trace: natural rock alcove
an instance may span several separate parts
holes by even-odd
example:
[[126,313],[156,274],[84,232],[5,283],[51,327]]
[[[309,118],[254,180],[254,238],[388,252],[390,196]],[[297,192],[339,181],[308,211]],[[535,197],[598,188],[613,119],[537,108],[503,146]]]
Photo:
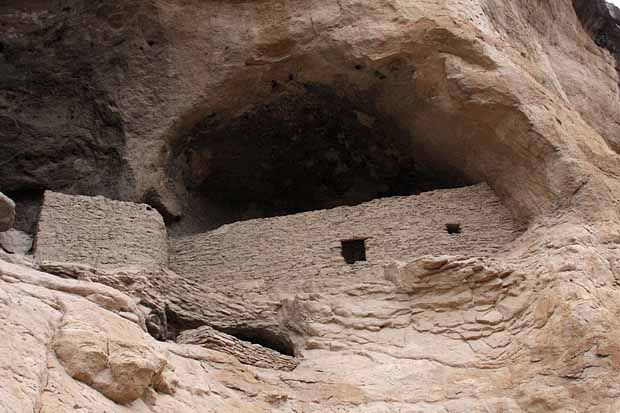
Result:
[[231,337],[238,340],[265,348],[286,356],[295,357],[296,353],[295,346],[292,340],[283,331],[263,326],[253,326],[235,325],[227,326],[221,325],[217,328],[205,327],[204,322],[197,319],[186,318],[167,307],[163,312],[156,310],[151,312],[151,315],[147,319],[146,325],[150,334],[156,339],[161,341],[172,340],[178,342],[181,336],[187,336],[188,332],[191,334],[201,328],[211,329],[214,335],[219,335],[225,337]]
[[237,338],[237,339],[271,349],[281,354],[292,357],[296,355],[295,347],[292,341],[284,334],[279,332],[275,332],[268,329],[258,327],[256,328],[238,328],[228,329],[224,331],[226,333]]
[[[431,165],[416,157],[411,134],[401,130],[393,120],[376,110],[371,97],[317,84],[306,84],[289,79],[286,83],[272,82],[272,97],[231,116],[213,113],[203,118],[172,147],[173,158],[170,169],[187,191],[191,206],[189,216],[204,231],[228,222],[252,218],[276,216],[346,205],[354,205],[380,197],[408,195],[435,189],[457,187],[472,183],[459,175],[449,176],[435,172]],[[227,215],[215,219],[212,211],[226,211]]]
[[[64,0],[58,2],[7,0],[0,2],[0,136],[0,191],[11,199],[8,217],[21,228],[33,227],[22,211],[36,211],[39,190],[53,189],[42,206],[33,257],[0,252],[0,384],[0,411],[181,412],[512,412],[619,412],[617,381],[620,364],[620,94],[617,69],[617,22],[604,0],[332,1],[247,2]],[[347,265],[339,240],[367,236],[367,262]],[[466,180],[488,183],[374,200],[353,206],[290,214],[295,211],[356,202],[368,198],[457,185]],[[295,358],[277,351],[285,340],[292,342]],[[277,214],[287,215],[221,225],[239,219]],[[460,224],[461,234],[449,234],[446,224]]]

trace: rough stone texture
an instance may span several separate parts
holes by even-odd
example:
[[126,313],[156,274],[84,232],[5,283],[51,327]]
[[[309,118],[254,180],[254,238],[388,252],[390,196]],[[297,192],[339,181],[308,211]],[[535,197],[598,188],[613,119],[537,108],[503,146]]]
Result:
[[[455,255],[488,256],[505,250],[519,234],[518,228],[508,211],[487,185],[427,192],[416,196],[385,198],[352,207],[344,207],[273,218],[246,221],[224,226],[214,231],[171,240],[171,269],[193,280],[208,284],[217,289],[241,289],[274,297],[281,291],[288,296],[293,291],[305,290],[310,283],[347,283],[354,279],[376,278],[384,266],[396,260],[407,260],[424,255]],[[370,237],[366,241],[366,261],[347,266],[341,252],[341,240],[354,237]],[[461,223],[461,234],[449,234],[446,229],[446,223]]]
[[162,218],[157,211],[147,205],[115,201],[99,197],[73,196],[46,191],[37,231],[35,246],[35,257],[39,262],[50,261],[71,262],[79,264],[90,264],[97,267],[131,266],[152,267],[166,266],[168,259],[168,252],[166,230]]
[[[0,3],[0,61],[2,145],[15,152],[15,142],[24,142],[26,152],[16,165],[2,164],[12,191],[40,190],[55,181],[79,191],[79,172],[86,172],[93,192],[105,191],[109,175],[119,198],[153,199],[174,218],[181,213],[210,216],[210,194],[194,205],[175,167],[193,142],[196,126],[212,119],[223,129],[245,114],[259,112],[281,96],[280,84],[320,85],[343,97],[349,108],[376,119],[387,119],[410,140],[411,155],[441,176],[456,175],[473,182],[487,182],[507,208],[527,224],[527,231],[492,257],[400,257],[387,271],[299,282],[275,299],[259,280],[231,286],[226,278],[190,279],[165,269],[105,268],[57,261],[41,268],[72,280],[36,271],[29,259],[0,254],[0,407],[5,411],[82,412],[398,412],[619,412],[620,321],[620,97],[615,58],[591,40],[570,0],[419,0],[208,2],[192,0],[22,2],[10,0]],[[110,331],[110,342],[128,332],[132,345],[152,351],[131,354],[126,371],[140,371],[139,390],[127,385],[129,405],[120,405],[110,400],[127,381],[123,374],[90,384],[71,378],[71,359],[61,363],[53,345],[65,308],[90,309],[86,331]],[[242,365],[234,357],[198,346],[156,341],[135,326],[159,325],[163,338],[206,325],[235,336],[251,327],[291,339],[301,363],[291,372]],[[201,153],[195,166],[208,169],[208,154]],[[158,357],[167,359],[166,368],[146,385],[159,368]],[[109,169],[123,171],[118,181]]]
[[232,355],[236,358],[243,364],[288,371],[296,369],[299,362],[293,357],[282,354],[259,345],[240,340],[233,336],[218,331],[208,326],[204,326],[197,329],[183,331],[177,338],[176,342],[182,344],[193,344]]
[[75,2],[69,1],[55,5],[49,11],[44,3],[30,4],[12,0],[4,3],[0,9],[0,23],[4,29],[0,38],[0,106],[3,110],[0,114],[0,173],[3,190],[7,192],[49,189],[80,193],[110,195],[119,193],[118,180],[131,179],[125,172],[122,159],[125,137],[123,120],[114,102],[113,94],[97,85],[97,66],[103,62],[89,51],[95,44],[95,39],[80,33],[81,26],[69,16],[77,16],[82,10]]
[[0,232],[0,247],[9,253],[25,255],[31,251],[33,242],[32,237],[25,233],[21,231],[13,229],[4,232]]
[[[70,376],[89,385],[117,403],[126,404],[143,397],[145,392],[156,380],[166,365],[165,359],[146,343],[143,337],[145,333],[137,325],[124,323],[119,317],[107,313],[97,314],[97,308],[89,303],[67,304],[63,307],[63,315],[52,342],[52,347],[58,359]],[[94,301],[104,301],[107,297],[93,297]]]
[[13,227],[15,220],[15,203],[9,198],[5,195],[0,192],[0,232],[9,230]]
[[573,0],[573,4],[576,10],[582,24],[597,45],[606,49],[617,59],[620,55],[620,28],[618,24],[620,21],[620,9],[616,6],[603,0]]
[[[325,87],[351,101],[352,109],[390,122],[408,138],[413,156],[441,176],[450,174],[490,183],[514,212],[528,218],[563,204],[582,181],[576,178],[558,191],[553,181],[588,175],[588,165],[596,164],[607,141],[615,150],[620,132],[620,108],[617,75],[609,52],[597,47],[583,29],[569,0],[554,0],[538,6],[523,0],[507,6],[503,0],[469,0],[430,2],[408,5],[390,1],[341,4],[293,1],[279,7],[277,13],[257,3],[218,3],[217,18],[200,2],[139,1],[129,4],[67,0],[63,7],[13,0],[2,3],[0,18],[8,30],[1,31],[3,107],[9,107],[3,141],[7,147],[24,135],[37,142],[25,144],[18,168],[11,168],[0,175],[12,182],[11,191],[55,188],[54,181],[79,192],[82,181],[88,184],[89,192],[138,201],[154,199],[166,216],[179,216],[178,207],[187,203],[186,189],[176,174],[175,161],[192,139],[191,131],[202,121],[215,116],[223,128],[240,113],[262,107],[281,93],[272,85],[290,82]],[[596,156],[583,163],[568,162],[585,139]],[[207,200],[182,212],[199,216],[218,215]],[[83,36],[82,28],[93,28],[93,35]],[[109,177],[120,188],[112,189],[106,183]],[[43,170],[32,180],[33,167]],[[110,171],[123,171],[120,178]]]

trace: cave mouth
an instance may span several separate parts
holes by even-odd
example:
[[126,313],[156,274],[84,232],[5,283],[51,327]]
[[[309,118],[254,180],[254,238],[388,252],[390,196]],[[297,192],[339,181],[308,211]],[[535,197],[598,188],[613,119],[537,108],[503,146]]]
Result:
[[[220,326],[212,328],[219,331],[230,335],[238,339],[252,344],[256,344],[272,350],[284,355],[292,357],[296,357],[296,349],[295,345],[288,335],[277,329],[261,326],[238,326],[224,327]],[[171,309],[166,305],[163,312],[153,308],[146,320],[146,324],[147,330],[151,336],[160,341],[177,341],[179,335],[184,331],[197,329],[205,325],[204,320],[193,319],[184,317]]]
[[356,205],[376,198],[414,194],[435,189],[458,187],[474,183],[456,174],[436,173],[415,156],[411,135],[399,129],[393,120],[378,114],[369,98],[361,96],[353,98],[333,88],[291,81],[285,84],[273,83],[272,98],[233,117],[212,114],[201,121],[173,147],[171,170],[186,188],[190,201],[190,213],[202,218],[208,230],[229,222],[253,218],[270,217],[346,205]]
[[275,351],[283,355],[294,357],[296,356],[295,346],[291,340],[286,335],[269,330],[265,328],[256,328],[246,327],[244,328],[236,328],[222,329],[222,331],[235,337],[240,340],[261,346]]

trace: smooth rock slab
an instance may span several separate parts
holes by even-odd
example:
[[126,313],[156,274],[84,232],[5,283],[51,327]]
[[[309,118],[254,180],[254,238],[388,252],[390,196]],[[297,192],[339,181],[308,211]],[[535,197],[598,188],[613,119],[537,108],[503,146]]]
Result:
[[158,377],[166,367],[166,360],[145,339],[145,335],[136,325],[128,324],[120,317],[99,310],[96,306],[90,303],[76,302],[66,306],[63,321],[54,339],[52,347],[61,363],[70,376],[94,388],[110,399],[120,404],[128,404],[142,397],[148,388],[160,381]]

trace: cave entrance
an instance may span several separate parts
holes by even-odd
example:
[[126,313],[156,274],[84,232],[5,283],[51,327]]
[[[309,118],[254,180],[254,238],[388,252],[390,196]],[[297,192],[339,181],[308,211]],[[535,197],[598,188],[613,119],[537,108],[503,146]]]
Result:
[[286,85],[274,83],[272,98],[235,116],[212,114],[206,117],[173,147],[172,173],[185,185],[191,205],[186,220],[195,220],[192,232],[212,229],[226,223],[246,219],[284,215],[345,205],[354,205],[380,197],[414,194],[429,190],[462,186],[472,183],[459,176],[438,175],[420,159],[416,159],[412,141],[415,137],[398,129],[395,122],[374,109],[371,98],[351,97],[332,88],[289,81]]
[[237,328],[233,329],[223,329],[226,333],[231,335],[240,340],[259,345],[263,347],[268,348],[286,356],[295,357],[296,354],[294,345],[290,339],[281,333],[276,333],[264,328]]

